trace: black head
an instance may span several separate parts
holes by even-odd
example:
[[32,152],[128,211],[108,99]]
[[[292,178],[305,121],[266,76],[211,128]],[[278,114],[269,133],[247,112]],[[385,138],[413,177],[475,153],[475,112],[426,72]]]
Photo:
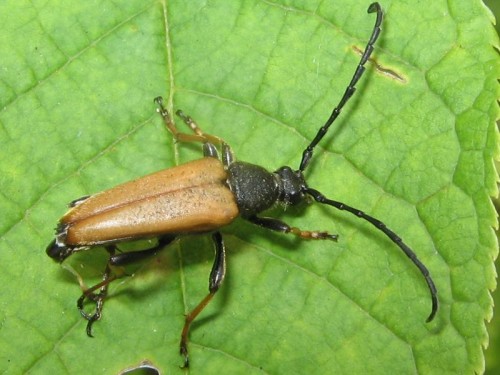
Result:
[[301,202],[304,198],[307,187],[303,174],[300,170],[294,171],[289,167],[283,166],[273,173],[278,176],[278,179],[280,184],[279,188],[280,194],[277,200],[288,205],[295,205]]

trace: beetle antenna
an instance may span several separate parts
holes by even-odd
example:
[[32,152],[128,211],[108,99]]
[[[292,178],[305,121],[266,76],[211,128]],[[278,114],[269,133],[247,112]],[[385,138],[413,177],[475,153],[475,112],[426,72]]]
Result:
[[382,232],[406,254],[419,270],[425,279],[431,295],[432,303],[432,310],[426,321],[429,322],[433,320],[438,310],[438,305],[437,290],[430,274],[430,273],[423,263],[418,259],[416,255],[410,247],[406,245],[400,237],[386,226],[383,222],[357,209],[340,202],[328,199],[318,191],[307,187],[304,192],[310,195],[319,203],[329,205],[340,210],[347,211],[354,215],[367,221]]
[[364,73],[365,69],[364,65],[371,55],[374,49],[374,44],[378,38],[381,31],[380,25],[381,25],[383,18],[383,12],[381,6],[376,1],[368,7],[368,13],[376,12],[377,16],[371,36],[366,46],[362,56],[354,74],[340,101],[334,109],[325,124],[320,128],[312,142],[307,147],[304,151],[302,157],[299,170],[303,172],[309,163],[313,153],[313,150],[325,135],[331,125],[339,115],[344,106],[354,93],[356,89],[355,85]]

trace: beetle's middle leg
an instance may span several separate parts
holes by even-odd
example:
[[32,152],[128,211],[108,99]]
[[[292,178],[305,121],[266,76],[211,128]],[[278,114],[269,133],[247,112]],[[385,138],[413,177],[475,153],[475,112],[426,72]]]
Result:
[[188,346],[188,337],[190,326],[194,320],[210,302],[224,280],[226,270],[225,251],[225,246],[220,232],[214,232],[212,237],[215,247],[215,258],[209,278],[209,294],[190,312],[185,316],[185,323],[182,331],[180,345],[180,353],[184,358],[184,363],[183,367],[185,368],[189,367],[189,358],[187,344]]
[[169,113],[163,104],[163,97],[156,97],[155,102],[159,108],[158,110],[162,117],[167,127],[177,141],[186,142],[191,142],[210,143],[218,145],[222,145],[224,142],[222,139],[216,136],[204,133],[196,123],[190,116],[185,115],[182,111],[178,110],[176,113],[188,126],[192,130],[194,134],[189,134],[183,133],[178,130],[171,117]]
[[[82,316],[88,321],[86,331],[88,336],[92,338],[92,327],[93,323],[101,318],[104,302],[107,295],[109,284],[124,275],[120,273],[113,272],[113,267],[127,265],[154,255],[164,247],[176,239],[175,235],[170,236],[164,236],[159,239],[158,244],[154,247],[149,249],[124,253],[116,254],[116,246],[113,245],[105,247],[109,254],[109,260],[103,273],[103,277],[101,282],[84,291],[82,295],[77,301],[77,306]],[[90,314],[84,311],[83,306],[86,299],[93,301],[96,304],[94,313]],[[96,293],[97,289],[100,292]]]

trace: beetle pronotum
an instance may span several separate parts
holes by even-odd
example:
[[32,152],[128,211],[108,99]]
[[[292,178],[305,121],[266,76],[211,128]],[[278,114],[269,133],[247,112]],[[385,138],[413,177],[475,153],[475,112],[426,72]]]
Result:
[[[109,253],[109,259],[101,282],[85,291],[78,300],[77,305],[83,317],[88,320],[87,334],[92,337],[92,324],[101,317],[103,305],[109,284],[121,275],[113,272],[113,267],[127,264],[151,256],[183,234],[211,232],[215,248],[215,259],[209,278],[209,293],[186,317],[181,335],[180,352],[184,359],[184,367],[189,365],[188,346],[188,336],[191,323],[211,300],[224,280],[226,268],[224,243],[219,229],[239,217],[270,230],[292,234],[301,238],[337,240],[337,236],[321,231],[308,231],[293,227],[278,219],[258,215],[276,204],[295,205],[309,197],[315,201],[350,213],[367,221],[384,234],[406,254],[423,275],[431,294],[432,310],[426,321],[432,321],[438,309],[437,291],[428,270],[401,238],[380,221],[362,211],[340,202],[326,198],[323,194],[307,185],[304,172],[312,158],[314,148],[320,142],[347,102],[355,92],[355,85],[361,77],[381,30],[383,15],[380,5],[375,2],[369,6],[368,13],[376,12],[376,21],[371,35],[354,74],[341,99],[326,122],[303,152],[299,169],[295,170],[285,165],[272,173],[257,165],[236,161],[230,148],[221,138],[203,133],[193,120],[180,111],[176,112],[195,134],[180,133],[162,103],[161,96],[155,99],[167,127],[178,141],[199,142],[203,144],[204,158],[154,173],[94,195],[81,198],[70,203],[70,210],[61,218],[57,227],[55,239],[47,248],[47,254],[60,263],[73,253],[99,246],[105,247]],[[116,253],[116,243],[150,237],[159,237],[158,245],[146,250]],[[95,302],[96,306],[93,315],[82,310],[85,299]],[[216,145],[222,149],[222,158],[219,159]]]

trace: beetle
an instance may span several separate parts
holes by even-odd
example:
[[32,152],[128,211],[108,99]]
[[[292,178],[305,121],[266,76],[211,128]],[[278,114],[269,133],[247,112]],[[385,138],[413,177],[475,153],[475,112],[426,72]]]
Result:
[[[74,253],[101,246],[109,252],[109,258],[100,283],[84,291],[76,303],[81,315],[88,320],[86,331],[92,337],[92,324],[100,319],[109,284],[122,275],[115,268],[153,255],[181,236],[196,233],[211,233],[215,249],[215,258],[209,277],[209,293],[186,317],[180,340],[180,354],[184,357],[183,366],[189,367],[188,340],[190,325],[212,299],[223,282],[226,272],[225,247],[220,228],[231,223],[238,217],[264,228],[283,233],[289,233],[304,239],[326,239],[336,241],[338,236],[324,231],[309,231],[290,226],[281,220],[259,215],[279,202],[287,206],[310,200],[348,212],[368,222],[384,234],[407,255],[422,274],[430,292],[432,307],[426,322],[433,320],[438,310],[437,290],[429,271],[407,244],[381,221],[358,209],[341,202],[329,199],[306,183],[304,173],[312,158],[314,149],[322,139],[356,90],[355,86],[365,71],[365,64],[373,53],[374,45],[380,34],[383,12],[379,4],[375,2],[368,7],[368,13],[376,13],[376,20],[368,42],[351,80],[339,102],[311,142],[305,149],[298,170],[285,165],[272,173],[260,166],[235,160],[230,147],[221,138],[204,133],[192,118],[180,111],[176,112],[194,134],[180,133],[160,97],[154,99],[166,126],[178,142],[202,142],[204,158],[157,172],[91,196],[86,196],[71,202],[69,211],[60,219],[54,240],[48,246],[46,252],[54,260],[61,262]],[[159,237],[158,244],[150,249],[117,253],[117,243],[152,237]],[[95,311],[91,314],[84,311],[83,306],[86,299],[95,303]],[[217,145],[222,153],[219,159]]]

